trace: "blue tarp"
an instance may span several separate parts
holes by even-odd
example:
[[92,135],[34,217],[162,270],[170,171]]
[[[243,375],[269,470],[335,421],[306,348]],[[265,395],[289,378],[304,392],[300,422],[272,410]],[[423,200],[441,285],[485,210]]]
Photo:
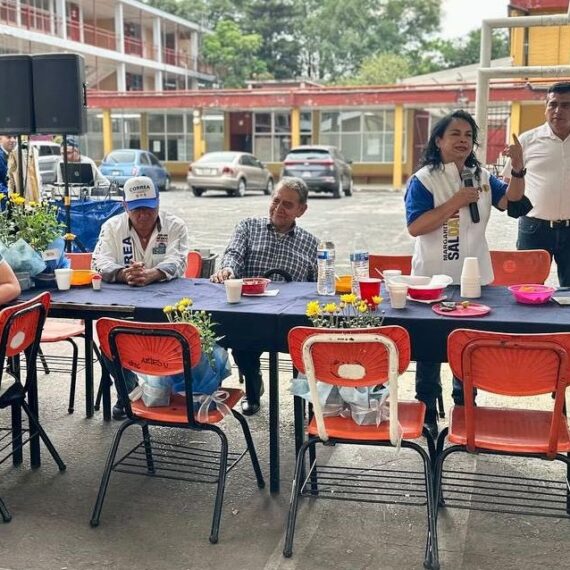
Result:
[[[75,234],[80,242],[83,244],[87,251],[93,251],[97,241],[101,227],[105,221],[118,214],[124,211],[123,206],[121,201],[109,200],[82,200],[80,201],[72,201],[71,206],[71,233]],[[59,201],[54,203],[58,209],[58,220],[65,223],[66,215],[63,202]],[[74,242],[73,247],[73,251],[81,251]]]

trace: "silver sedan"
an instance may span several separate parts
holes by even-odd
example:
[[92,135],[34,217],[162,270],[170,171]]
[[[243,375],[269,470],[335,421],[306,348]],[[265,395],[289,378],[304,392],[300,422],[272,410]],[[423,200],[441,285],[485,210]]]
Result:
[[195,196],[199,197],[208,190],[223,190],[230,196],[241,197],[245,195],[246,190],[260,190],[267,194],[271,194],[274,185],[274,181],[271,173],[259,160],[249,153],[231,151],[209,152],[190,165],[187,176],[188,186]]

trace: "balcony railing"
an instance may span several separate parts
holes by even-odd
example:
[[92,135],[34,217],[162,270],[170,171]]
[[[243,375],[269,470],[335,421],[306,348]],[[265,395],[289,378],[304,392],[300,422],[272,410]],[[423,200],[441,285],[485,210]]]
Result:
[[105,29],[96,27],[89,24],[84,23],[83,27],[84,39],[84,43],[105,49],[116,51],[117,47],[116,35],[115,33]]
[[59,24],[58,19],[52,16],[49,11],[25,4],[19,4],[20,16],[20,22],[18,22],[18,6],[14,0],[3,0],[0,3],[0,23],[19,27],[19,28],[51,34],[52,32],[52,21],[54,28],[54,32],[57,33]]

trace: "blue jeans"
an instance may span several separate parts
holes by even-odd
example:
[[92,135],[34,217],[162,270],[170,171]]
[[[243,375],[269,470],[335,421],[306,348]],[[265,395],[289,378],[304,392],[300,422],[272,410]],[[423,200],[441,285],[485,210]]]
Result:
[[566,287],[570,286],[570,225],[559,224],[554,227],[550,227],[550,222],[543,220],[524,216],[519,218],[519,222],[517,246],[518,250],[537,249],[543,249],[549,252],[554,259],[557,265],[557,270],[560,286]]
[[[432,411],[436,411],[436,402],[442,391],[440,371],[441,371],[441,363],[435,362],[418,361],[416,364],[416,399],[425,403],[428,410]],[[464,405],[464,400],[463,383],[453,375],[453,383],[452,396],[453,400],[456,405]],[[474,389],[474,396],[478,392]]]

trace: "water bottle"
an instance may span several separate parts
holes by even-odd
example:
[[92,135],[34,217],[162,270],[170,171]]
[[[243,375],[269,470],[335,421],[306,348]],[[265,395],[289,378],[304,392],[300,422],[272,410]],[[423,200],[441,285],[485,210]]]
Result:
[[350,263],[352,279],[352,292],[358,296],[360,294],[359,285],[360,279],[369,277],[369,253],[365,243],[359,234],[357,234],[352,245],[350,253]]
[[317,282],[317,294],[322,295],[331,296],[335,294],[335,250],[333,242],[329,239],[325,237],[318,245],[317,256],[318,273]]

